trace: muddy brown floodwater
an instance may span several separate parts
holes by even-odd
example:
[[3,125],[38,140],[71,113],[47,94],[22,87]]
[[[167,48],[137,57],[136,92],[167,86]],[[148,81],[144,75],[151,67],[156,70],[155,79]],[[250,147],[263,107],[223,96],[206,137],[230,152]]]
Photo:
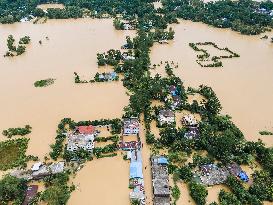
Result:
[[[171,26],[175,29],[175,37],[174,41],[167,45],[161,45],[157,44],[152,48],[151,57],[152,64],[158,64],[162,61],[173,61],[179,64],[179,68],[174,69],[175,74],[179,76],[184,82],[186,86],[197,87],[202,84],[210,86],[214,89],[223,107],[223,114],[229,114],[232,118],[234,122],[243,132],[247,140],[257,141],[260,137],[269,147],[273,145],[273,136],[261,136],[258,131],[265,130],[273,131],[273,91],[273,44],[268,40],[262,40],[257,36],[244,36],[227,29],[220,29],[209,27],[201,23],[195,23],[188,21],[180,21],[180,24]],[[223,68],[202,68],[195,62],[197,53],[189,47],[188,43],[195,42],[205,42],[210,41],[214,42],[220,47],[227,47],[233,51],[238,53],[242,57],[223,60]],[[163,66],[155,69],[158,73],[164,74]],[[273,36],[273,33],[269,33],[268,36]]]
[[[114,30],[111,19],[103,20],[79,19],[77,20],[49,20],[46,24],[18,23],[11,25],[0,25],[0,96],[1,101],[0,112],[0,131],[10,127],[21,127],[29,123],[33,128],[32,133],[29,135],[30,139],[28,154],[36,155],[42,158],[45,154],[49,152],[49,145],[54,142],[55,131],[60,120],[65,117],[70,117],[75,120],[93,120],[103,118],[112,118],[121,117],[123,107],[128,104],[128,97],[126,94],[121,82],[94,84],[75,84],[73,72],[76,71],[84,79],[90,80],[100,68],[97,67],[96,53],[106,51],[112,48],[117,49],[125,42],[126,35],[133,35],[135,32],[122,32]],[[7,35],[13,34],[18,43],[18,38],[28,35],[31,37],[31,44],[27,46],[26,53],[21,56],[10,58],[4,58],[3,55],[7,51],[6,44]],[[55,84],[51,86],[43,88],[34,88],[33,83],[38,80],[49,78],[56,78]],[[5,140],[4,136],[0,135],[0,140]],[[42,46],[37,42],[42,41]],[[49,36],[49,40],[45,39]]]
[[[50,151],[49,145],[54,142],[56,126],[63,117],[70,117],[75,120],[90,120],[121,117],[123,107],[128,104],[128,97],[126,91],[121,82],[78,85],[74,84],[73,72],[77,72],[83,79],[89,80],[101,69],[101,71],[108,70],[109,68],[97,68],[96,59],[96,54],[111,49],[119,49],[124,42],[127,35],[134,35],[134,32],[127,31],[114,31],[111,19],[102,20],[84,19],[76,20],[49,20],[46,24],[19,23],[11,25],[0,25],[0,98],[1,102],[0,111],[0,132],[10,127],[21,127],[29,123],[33,128],[30,138],[28,154],[38,155],[41,159]],[[155,45],[152,49],[151,55],[152,63],[158,64],[161,60],[178,62],[180,67],[174,70],[175,74],[182,78],[186,86],[197,87],[202,84],[210,85],[215,91],[223,106],[223,112],[232,116],[235,123],[244,133],[247,139],[256,141],[259,137],[269,146],[273,145],[273,136],[259,136],[258,131],[266,129],[273,132],[273,91],[273,45],[267,40],[261,40],[256,36],[243,36],[232,31],[213,28],[200,23],[194,23],[187,21],[182,21],[179,25],[173,25],[176,33],[175,41],[167,45]],[[77,204],[86,205],[93,204],[110,205],[114,204],[125,205],[129,204],[129,192],[128,188],[129,172],[129,164],[119,155],[118,157],[95,160],[87,163],[73,181],[78,187],[71,197],[69,204]],[[191,42],[198,42],[211,41],[216,43],[220,47],[227,47],[240,54],[240,58],[227,59],[223,61],[224,68],[202,68],[195,62],[197,54],[187,45]],[[21,56],[10,58],[3,57],[6,51],[6,39],[11,33],[17,40],[21,37],[28,35],[32,38],[31,44],[27,46],[26,53]],[[144,172],[145,182],[145,189],[149,202],[151,198],[151,186],[148,156],[150,152],[144,141],[144,131],[143,127],[141,137],[144,142],[143,157],[144,165],[148,167]],[[182,205],[193,204],[185,185],[180,183],[181,197],[177,204]],[[55,77],[56,81],[52,86],[44,88],[34,88],[33,83],[38,80]],[[215,201],[221,186],[209,190],[209,201]],[[164,74],[164,66],[153,71]],[[0,136],[0,140],[5,140],[4,136]],[[41,39],[42,45],[38,43]]]

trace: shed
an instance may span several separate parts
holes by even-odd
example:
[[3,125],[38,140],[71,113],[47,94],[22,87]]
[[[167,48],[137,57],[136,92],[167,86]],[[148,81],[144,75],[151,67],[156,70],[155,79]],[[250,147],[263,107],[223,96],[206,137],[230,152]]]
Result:
[[38,162],[34,164],[31,169],[32,171],[36,171],[39,170],[42,164],[42,162]]
[[249,181],[249,177],[247,176],[246,172],[242,171],[239,173],[239,177],[242,181],[247,182]]
[[135,162],[131,162],[130,165],[130,178],[143,178],[142,167],[142,163],[137,161]]

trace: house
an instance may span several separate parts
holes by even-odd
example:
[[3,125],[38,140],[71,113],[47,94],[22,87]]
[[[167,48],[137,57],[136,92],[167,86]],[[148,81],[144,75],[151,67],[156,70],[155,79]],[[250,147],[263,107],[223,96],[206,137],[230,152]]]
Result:
[[39,170],[32,172],[31,176],[32,176],[33,179],[39,179],[47,176],[56,174],[61,173],[64,171],[65,164],[62,160],[61,162],[53,163],[50,165],[42,165],[39,169]]
[[231,175],[232,175],[241,179],[242,181],[247,182],[249,181],[249,178],[245,171],[243,171],[241,167],[236,163],[234,162],[235,163],[228,164],[226,167]]
[[130,163],[130,178],[142,178],[143,180],[142,166],[142,162],[140,161],[134,161]]
[[192,114],[188,114],[188,115],[183,116],[182,121],[181,119],[182,124],[186,126],[197,127],[198,125],[198,124],[195,118]]
[[38,189],[38,185],[32,185],[28,186],[26,191],[25,194],[25,198],[22,204],[23,205],[29,205],[34,198],[37,194]]
[[76,151],[80,149],[83,149],[90,152],[93,150],[94,146],[94,141],[95,135],[93,134],[68,134],[68,137],[67,150],[72,152]]
[[174,96],[178,95],[178,91],[176,86],[172,85],[169,87],[169,91],[172,96]]
[[194,139],[199,137],[199,131],[198,127],[189,127],[188,126],[187,131],[184,135],[185,138],[190,139]]
[[123,135],[134,135],[139,134],[139,122],[137,118],[125,118],[123,121]]
[[160,125],[167,124],[171,124],[175,122],[175,115],[173,111],[169,109],[164,109],[166,110],[160,110],[159,114],[158,119]]
[[123,53],[122,56],[123,60],[135,60],[135,57],[131,55],[130,55],[127,53]]
[[168,163],[168,159],[163,156],[152,156],[151,159],[152,178],[152,182],[154,198],[154,205],[170,205],[170,196],[171,192],[169,186],[169,182]]
[[201,165],[200,168],[199,176],[201,181],[204,185],[212,186],[213,185],[220,184],[224,183],[227,179],[228,175],[229,177],[229,173],[228,171],[225,167],[221,168],[219,167],[214,164],[208,164],[206,165]]

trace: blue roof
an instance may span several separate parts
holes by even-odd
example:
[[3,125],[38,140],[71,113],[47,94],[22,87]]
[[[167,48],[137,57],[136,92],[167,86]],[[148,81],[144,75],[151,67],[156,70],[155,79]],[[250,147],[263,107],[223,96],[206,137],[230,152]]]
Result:
[[142,163],[140,162],[131,162],[130,165],[130,178],[143,178],[142,167]]
[[240,179],[246,182],[250,179],[248,177],[247,174],[243,171],[241,171],[239,174]]
[[161,158],[158,158],[158,163],[161,164],[168,164],[168,162],[167,158],[163,157],[159,157]]

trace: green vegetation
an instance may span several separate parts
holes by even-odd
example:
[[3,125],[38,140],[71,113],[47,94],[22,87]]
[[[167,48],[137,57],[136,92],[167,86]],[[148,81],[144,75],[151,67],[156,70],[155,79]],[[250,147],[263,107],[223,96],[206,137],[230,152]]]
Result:
[[269,172],[261,171],[259,172],[255,172],[253,175],[253,183],[249,190],[250,193],[254,195],[261,201],[268,201],[273,202],[273,182]]
[[67,185],[69,178],[70,173],[69,172],[65,172],[65,173],[58,174],[54,176],[50,176],[46,178],[45,179],[47,188],[41,195],[41,200],[48,204],[53,205],[57,205],[66,204],[68,200],[70,197],[71,192],[75,189],[74,185],[70,186]]
[[5,57],[12,57],[16,55],[18,56],[24,53],[26,48],[26,45],[30,43],[31,40],[29,36],[27,36],[20,38],[18,47],[16,48],[15,44],[14,46],[15,41],[14,37],[11,35],[9,35],[7,41],[7,46],[9,50],[8,50],[4,56]]
[[0,203],[1,205],[14,204],[22,204],[25,196],[25,190],[27,189],[27,185],[25,180],[21,179],[8,175],[5,175],[0,181]]
[[176,203],[180,197],[181,192],[180,191],[178,186],[177,185],[176,183],[173,188],[172,186],[171,193],[173,194],[171,194],[173,199],[174,199],[173,205],[176,205]]
[[36,87],[46,87],[50,85],[54,84],[54,83],[56,79],[50,78],[42,80],[40,80],[35,82],[34,85]]
[[190,194],[192,198],[193,198],[197,205],[205,205],[206,203],[206,198],[208,194],[208,191],[207,191],[205,186],[194,182],[190,182],[189,184]]
[[259,134],[262,135],[273,135],[273,133],[269,131],[265,130],[264,131],[260,131]]
[[26,164],[27,158],[25,154],[26,150],[27,150],[28,144],[29,139],[23,138],[19,138],[21,139],[14,139],[1,142],[0,143],[0,151],[1,155],[0,162],[0,170],[4,170],[3,171],[16,167],[20,167],[18,166],[24,167]]
[[250,35],[254,35],[262,33],[269,29],[273,27],[273,22],[270,15],[270,10],[272,10],[272,1],[259,2],[248,0],[230,1],[232,0],[224,0],[206,3],[200,0],[195,1],[193,0],[187,0],[183,1],[177,0],[163,0],[163,7],[160,12],[170,16],[191,20],[195,22],[201,22],[220,28],[230,28],[243,34]]
[[[201,42],[197,43],[189,43],[189,46],[198,52],[202,52],[203,54],[197,56],[198,59],[195,61],[202,67],[222,67],[222,61],[220,61],[221,59],[228,58],[240,57],[238,54],[233,52],[229,49],[227,47],[223,48],[219,48],[215,43],[211,42],[206,42],[202,43]],[[210,55],[207,50],[203,49],[201,49],[197,46],[209,46],[207,45],[212,46],[220,51],[224,51],[229,53],[229,55],[218,56],[214,56],[210,58]],[[213,63],[204,64],[204,62],[208,62],[208,61]]]
[[219,194],[219,199],[220,205],[231,205],[229,204],[236,205],[242,205],[242,204],[237,198],[234,194],[227,192],[223,190],[221,190]]
[[30,133],[31,133],[32,127],[29,125],[27,125],[23,128],[10,128],[6,130],[3,130],[2,134],[5,136],[8,136],[6,137],[11,138],[12,136],[21,135],[19,136],[24,136]]

